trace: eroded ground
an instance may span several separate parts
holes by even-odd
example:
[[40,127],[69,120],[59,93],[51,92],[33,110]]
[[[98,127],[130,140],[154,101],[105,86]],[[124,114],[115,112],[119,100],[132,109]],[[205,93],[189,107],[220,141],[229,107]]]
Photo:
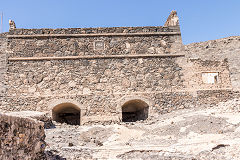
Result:
[[64,124],[56,123],[56,128],[46,129],[46,140],[48,144],[47,150],[56,155],[55,158],[78,159],[163,159],[165,160],[176,159],[186,160],[199,159],[203,160],[208,159],[235,160],[240,159],[240,114],[239,110],[240,102],[237,99],[222,103],[215,107],[204,109],[195,109],[181,110],[159,116],[157,119],[150,118],[145,121],[139,121],[135,123],[126,123],[107,125],[77,126],[73,126]]

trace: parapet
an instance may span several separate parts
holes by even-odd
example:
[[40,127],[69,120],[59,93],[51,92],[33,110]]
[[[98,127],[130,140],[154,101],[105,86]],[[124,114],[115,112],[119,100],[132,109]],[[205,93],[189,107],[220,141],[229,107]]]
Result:
[[95,58],[99,59],[106,58],[129,58],[157,57],[176,56],[183,55],[182,50],[182,45],[181,34],[179,25],[173,26],[156,26],[134,27],[116,27],[94,28],[70,28],[48,29],[45,28],[41,29],[22,29],[14,28],[9,31],[6,36],[8,39],[11,50],[9,55],[8,60],[43,60],[82,59],[90,59]]
[[51,37],[78,37],[99,36],[134,36],[149,35],[147,36],[156,35],[180,35],[180,31],[179,27],[172,27],[152,26],[149,26],[145,27],[115,27],[95,28],[70,28],[50,29],[18,29],[10,30],[8,36],[6,37],[11,38],[18,38],[16,37],[27,38],[34,37],[34,38],[38,37],[42,37],[46,36]]
[[134,27],[115,27],[93,28],[67,28],[51,29],[47,28],[39,29],[20,29],[16,28],[15,22],[11,20],[9,21],[10,27],[10,29],[8,34],[8,38],[15,38],[20,37],[18,38],[42,37],[46,36],[55,37],[63,37],[61,36],[68,37],[90,36],[126,36],[153,35],[179,35],[180,33],[180,29],[178,21],[178,17],[176,15],[176,11],[172,11],[165,25],[163,26],[156,26]]

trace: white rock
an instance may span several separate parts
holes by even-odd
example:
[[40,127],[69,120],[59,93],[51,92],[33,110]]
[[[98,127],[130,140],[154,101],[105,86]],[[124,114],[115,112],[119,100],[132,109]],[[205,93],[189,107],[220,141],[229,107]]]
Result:
[[28,89],[28,90],[30,93],[34,93],[36,90],[37,89],[33,86]]
[[83,94],[86,95],[87,95],[91,94],[91,90],[88,88],[84,88],[83,90]]

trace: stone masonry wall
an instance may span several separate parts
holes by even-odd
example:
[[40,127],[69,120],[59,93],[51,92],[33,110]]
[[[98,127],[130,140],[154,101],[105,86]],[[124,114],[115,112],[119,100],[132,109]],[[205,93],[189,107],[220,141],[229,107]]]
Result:
[[240,70],[239,72],[240,65],[239,60],[240,62],[240,53],[239,55],[240,49],[240,37],[228,37],[222,39],[214,40],[203,42],[190,44],[185,46],[186,52],[186,57],[189,58],[207,60],[215,60],[217,61],[227,59],[229,64],[230,76],[231,81],[233,90],[235,91],[239,91],[240,89],[240,82],[239,84],[240,78]]
[[[8,68],[8,86],[7,95],[9,95],[8,99],[11,99],[9,109],[13,106],[12,110],[27,109],[49,110],[47,103],[45,100],[36,102],[32,104],[30,100],[23,100],[31,97],[43,99],[47,97],[51,97],[51,101],[58,97],[63,98],[70,96],[77,96],[82,98],[76,99],[81,102],[84,106],[89,109],[90,114],[94,108],[103,109],[107,112],[116,112],[115,96],[120,94],[129,95],[136,93],[142,93],[146,92],[150,93],[161,92],[170,92],[173,90],[184,88],[181,78],[182,74],[181,69],[175,61],[178,58],[154,58],[132,58],[108,59],[78,60],[28,61],[9,61]],[[22,72],[19,74],[19,69]]]
[[[92,55],[90,56],[99,55],[125,55],[148,54],[155,54],[176,53],[177,50],[173,50],[171,46],[174,45],[175,40],[170,38],[169,36],[148,36],[146,37],[139,36],[135,37],[95,37],[73,38],[66,38],[62,39],[60,38],[38,39],[9,39],[10,43],[9,44],[9,49],[11,52],[8,57],[50,57],[55,56],[53,57],[70,56],[81,56]],[[101,45],[97,47],[96,45]]]
[[[182,72],[184,73],[182,79],[183,77],[184,85],[186,86],[186,90],[194,92],[196,92],[200,90],[232,90],[232,87],[230,78],[229,63],[227,59],[223,60],[210,60],[194,59],[190,59],[186,58],[181,61],[178,62],[179,66],[181,67],[183,71]],[[204,83],[203,80],[203,74],[206,73],[218,73],[218,82],[214,83]]]
[[6,39],[4,34],[0,34],[0,106],[3,105],[5,96],[6,94],[6,83],[5,78],[6,78],[7,62],[7,56],[6,52],[7,44],[7,39]]
[[[7,104],[4,109],[12,111],[26,110],[51,111],[51,103],[59,99],[74,100],[81,105],[82,116],[93,120],[95,116],[110,116],[110,119],[114,119],[112,116],[118,117],[121,112],[121,105],[125,102],[123,97],[130,97],[140,99],[146,99],[151,108],[151,113],[164,113],[181,108],[187,108],[192,107],[197,104],[197,101],[207,101],[207,96],[203,98],[202,93],[197,91],[202,90],[214,90],[219,89],[226,90],[230,83],[228,75],[228,65],[227,61],[210,61],[192,60],[186,64],[186,58],[182,57],[154,57],[150,58],[122,58],[100,59],[57,60],[25,61],[9,61],[8,66],[8,77]],[[201,72],[206,70],[211,71],[219,70],[221,76],[225,82],[213,84],[207,86],[201,83]],[[190,69],[185,66],[190,63],[193,75],[189,77]],[[223,93],[222,97],[229,98],[228,94]],[[221,91],[212,91],[214,92],[221,93]],[[215,102],[204,102],[210,104]],[[202,97],[198,99],[198,95]],[[211,92],[205,92],[211,94]]]
[[[82,37],[81,34],[72,37],[73,33],[78,32],[83,33],[77,29],[59,29],[53,30],[47,29],[47,32],[43,29],[27,30],[16,29],[9,32],[9,34],[14,33],[18,34],[19,32],[24,35],[12,35],[18,37],[8,37],[9,45],[8,44],[9,57],[50,57],[73,56],[82,56],[111,55],[125,55],[148,54],[155,54],[178,53],[183,50],[180,32],[172,32],[173,29],[165,27],[140,27],[124,28],[118,27],[120,28],[105,28],[91,29],[91,32]],[[69,36],[63,37],[59,36],[55,37],[51,37],[52,33],[57,33],[64,36],[63,32],[66,33],[70,32]],[[126,32],[131,34],[132,33],[138,32],[138,35],[132,35],[126,34],[119,36],[118,33],[125,33],[125,30],[127,30]],[[95,34],[95,36],[90,36],[94,33],[100,33],[113,33],[110,35],[104,35]],[[35,38],[33,33],[38,33],[41,32],[41,37]],[[170,30],[173,34],[172,35],[164,34],[166,32]],[[148,31],[154,34],[147,35]],[[175,30],[179,30],[179,27],[175,27]],[[20,37],[22,36],[31,36],[29,37]],[[89,29],[82,29],[83,31]]]
[[70,28],[50,29],[17,29],[11,30],[9,31],[9,35],[28,35],[47,34],[64,34],[62,35],[69,34],[91,34],[110,33],[146,33],[151,32],[149,33],[156,32],[180,32],[180,30],[179,26],[165,26],[167,27],[159,26],[147,26],[143,27],[115,27],[95,28]]
[[45,136],[43,124],[42,122],[35,121],[35,120],[27,118],[23,118],[5,115],[4,114],[0,114],[0,159],[5,160],[14,160],[14,159],[18,160],[22,159],[27,160],[43,159],[44,156],[45,142],[44,143]]
[[[174,27],[152,27],[112,28],[78,29],[17,29],[11,30],[7,36],[7,45],[5,48],[8,57],[6,82],[7,82],[6,98],[1,108],[8,111],[31,110],[50,112],[57,101],[76,104],[81,110],[81,115],[86,121],[91,120],[107,119],[111,120],[120,118],[122,104],[131,99],[140,99],[146,101],[150,108],[150,116],[154,114],[169,112],[181,108],[187,108],[196,106],[203,102],[207,104],[215,103],[208,96],[221,94],[221,101],[234,96],[230,94],[232,87],[229,75],[229,64],[228,60],[219,59],[215,60],[191,58],[186,46],[187,54],[184,58],[185,52],[181,42],[181,37],[179,30],[179,26]],[[204,84],[202,80],[202,74],[205,72],[215,72],[219,73],[219,79],[218,83],[212,84]]]

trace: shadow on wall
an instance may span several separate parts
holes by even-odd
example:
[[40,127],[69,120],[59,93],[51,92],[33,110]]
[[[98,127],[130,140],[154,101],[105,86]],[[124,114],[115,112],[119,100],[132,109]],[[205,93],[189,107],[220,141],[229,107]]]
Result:
[[72,125],[80,125],[80,115],[81,111],[79,107],[71,103],[62,103],[56,106],[52,109],[52,117],[54,121],[62,123],[66,123]]
[[138,99],[133,99],[135,100],[130,100],[124,103],[122,107],[122,121],[125,122],[135,122],[141,120],[146,120],[148,118],[149,106],[146,102],[143,101]]

